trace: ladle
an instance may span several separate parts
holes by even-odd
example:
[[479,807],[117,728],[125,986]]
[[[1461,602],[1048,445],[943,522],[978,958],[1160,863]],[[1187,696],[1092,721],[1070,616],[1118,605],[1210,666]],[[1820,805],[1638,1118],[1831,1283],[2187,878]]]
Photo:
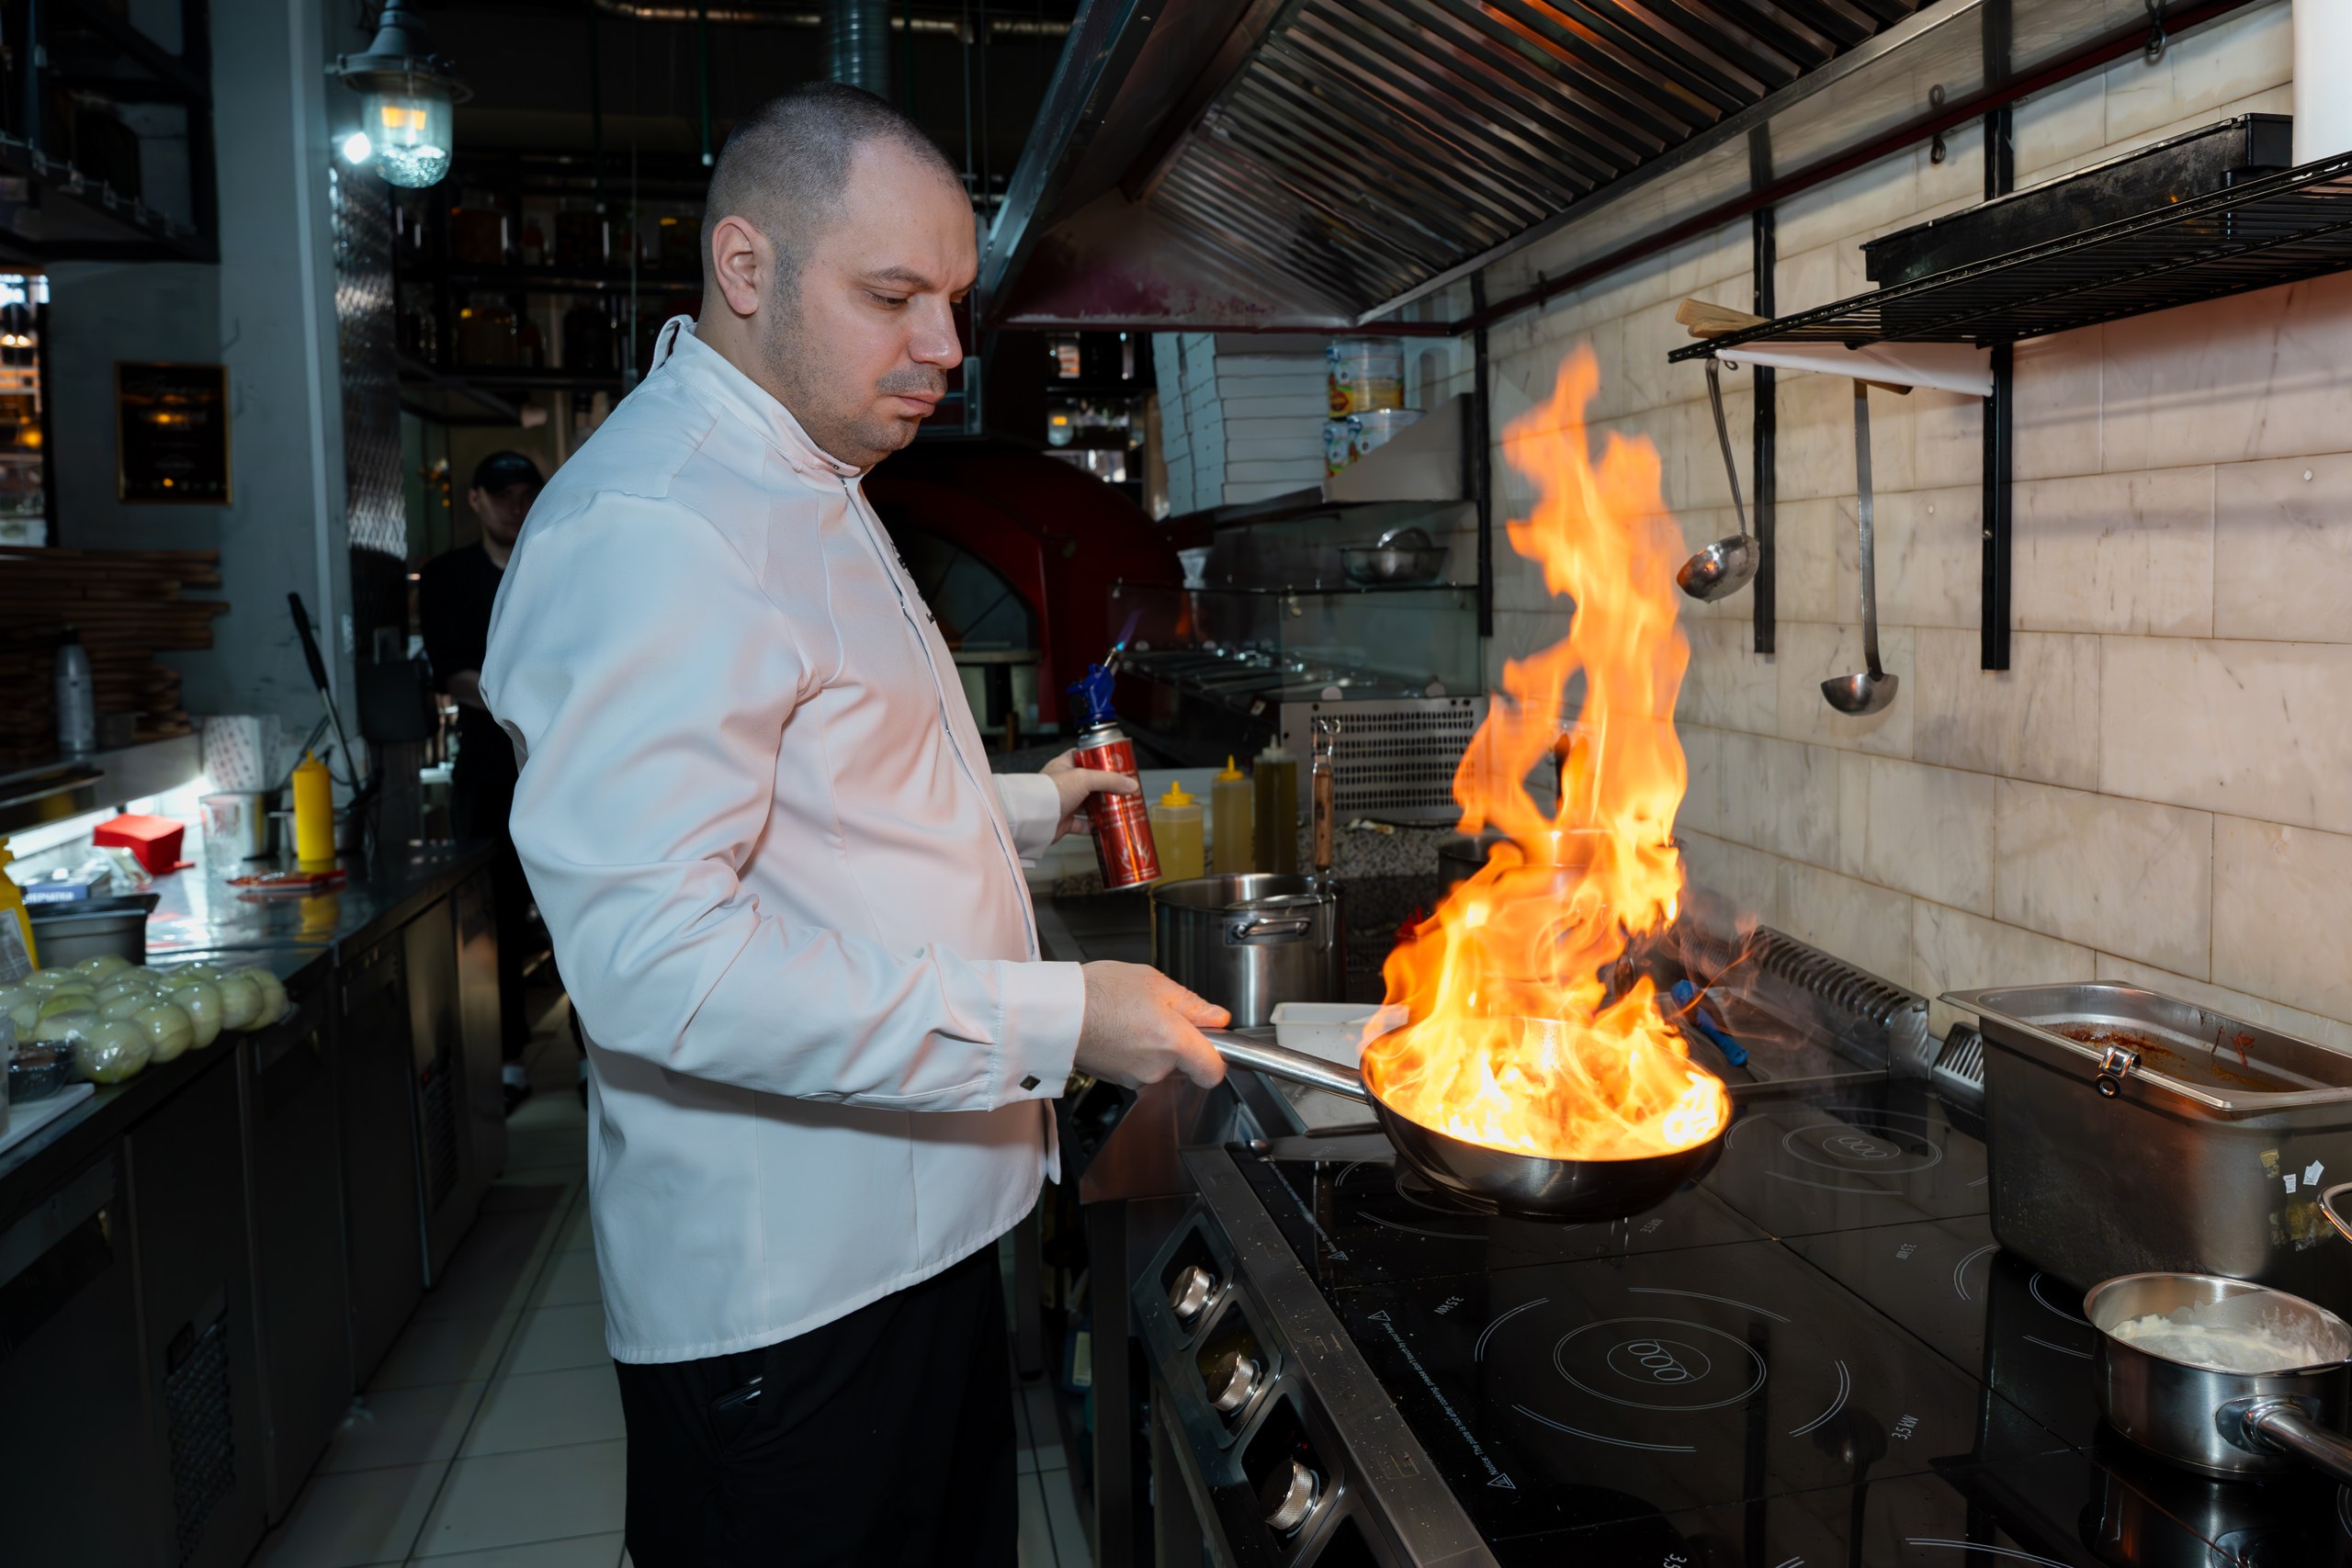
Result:
[[1881,712],[1894,699],[1899,680],[1883,670],[1879,645],[1874,574],[1874,521],[1867,384],[1858,378],[1853,384],[1858,490],[1859,567],[1865,671],[1825,680],[1820,685],[1826,701],[1835,710],[1856,716]]
[[1738,534],[1716,541],[1691,556],[1677,572],[1677,585],[1688,595],[1702,602],[1719,601],[1750,583],[1760,565],[1761,543],[1748,530],[1722,399],[1718,361],[1711,355],[1704,364],[1709,393],[1740,529]]

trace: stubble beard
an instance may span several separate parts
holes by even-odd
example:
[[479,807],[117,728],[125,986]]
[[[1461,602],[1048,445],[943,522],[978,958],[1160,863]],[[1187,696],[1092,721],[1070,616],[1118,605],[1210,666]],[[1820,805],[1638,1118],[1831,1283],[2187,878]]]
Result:
[[816,334],[803,330],[799,317],[797,281],[779,280],[775,309],[763,310],[760,350],[782,400],[811,439],[830,457],[865,470],[912,442],[921,421],[882,412],[874,406],[876,396],[903,393],[944,394],[946,375],[933,366],[909,365],[891,371],[866,393],[846,392],[838,373],[829,363]]

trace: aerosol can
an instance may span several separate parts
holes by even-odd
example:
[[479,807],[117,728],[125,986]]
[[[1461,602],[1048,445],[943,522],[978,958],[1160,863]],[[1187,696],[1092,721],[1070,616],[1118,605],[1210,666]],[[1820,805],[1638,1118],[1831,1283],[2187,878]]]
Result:
[[[1159,879],[1161,871],[1142,795],[1120,795],[1096,792],[1085,803],[1105,888],[1115,890],[1142,886]],[[1084,678],[1068,689],[1079,730],[1073,761],[1080,768],[1138,775],[1133,744],[1121,728],[1111,701],[1115,676],[1110,667],[1091,663]]]

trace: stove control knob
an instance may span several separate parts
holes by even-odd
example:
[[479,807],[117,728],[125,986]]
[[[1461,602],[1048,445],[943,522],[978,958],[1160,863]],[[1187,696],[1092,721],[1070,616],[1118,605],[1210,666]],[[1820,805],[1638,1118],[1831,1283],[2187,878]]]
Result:
[[1197,1319],[1215,1293],[1217,1280],[1206,1268],[1193,1264],[1184,1269],[1177,1277],[1169,1293],[1169,1304],[1180,1324],[1189,1325]]
[[1212,1404],[1219,1413],[1229,1416],[1244,1407],[1259,1387],[1261,1369],[1253,1359],[1246,1355],[1237,1355],[1222,1384],[1213,1388]]
[[1261,1490],[1261,1500],[1268,1506],[1264,1522],[1278,1535],[1286,1536],[1295,1533],[1313,1513],[1322,1498],[1322,1483],[1317,1474],[1302,1461],[1293,1459],[1285,1470],[1277,1470]]

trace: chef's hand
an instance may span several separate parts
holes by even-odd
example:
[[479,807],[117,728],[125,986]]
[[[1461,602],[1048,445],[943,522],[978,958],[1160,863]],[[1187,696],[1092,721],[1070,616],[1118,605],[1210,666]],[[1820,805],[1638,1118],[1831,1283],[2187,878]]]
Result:
[[1085,997],[1083,1020],[1074,1064],[1079,1071],[1132,1089],[1157,1082],[1178,1071],[1204,1088],[1219,1082],[1225,1072],[1224,1061],[1198,1031],[1204,1027],[1221,1027],[1230,1021],[1228,1011],[1202,998],[1148,965],[1103,961],[1082,965]]
[[1136,780],[1122,773],[1078,768],[1073,761],[1074,751],[1066,751],[1044,764],[1041,773],[1055,782],[1059,792],[1060,813],[1055,835],[1057,840],[1073,831],[1091,829],[1081,809],[1086,797],[1100,791],[1116,795],[1139,795],[1140,786]]

